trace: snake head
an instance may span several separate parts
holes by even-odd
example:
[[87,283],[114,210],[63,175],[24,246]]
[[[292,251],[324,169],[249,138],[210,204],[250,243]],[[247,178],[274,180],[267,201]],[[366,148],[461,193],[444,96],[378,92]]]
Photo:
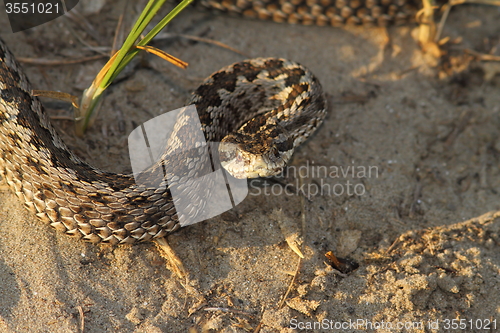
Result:
[[292,138],[288,134],[281,126],[272,124],[259,127],[258,131],[249,133],[247,128],[226,136],[221,142],[219,146],[219,153],[221,164],[233,177],[240,179],[248,178],[267,177],[276,175],[283,171],[284,168],[292,156],[294,147]]

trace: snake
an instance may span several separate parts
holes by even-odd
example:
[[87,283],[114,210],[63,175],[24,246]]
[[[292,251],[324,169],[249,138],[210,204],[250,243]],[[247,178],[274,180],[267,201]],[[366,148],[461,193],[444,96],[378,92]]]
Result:
[[[157,184],[138,182],[134,175],[106,172],[90,165],[74,154],[62,141],[37,97],[33,96],[30,82],[5,43],[0,38],[0,176],[21,200],[26,208],[44,222],[59,231],[92,243],[131,244],[164,237],[182,227],[171,190],[174,185],[182,187],[190,179],[206,174],[210,164],[202,158],[204,149],[185,122],[177,122],[168,142],[169,153],[162,156],[180,156],[191,163],[180,167],[176,158],[162,159],[144,172],[146,179],[161,168],[171,178],[172,182]],[[295,149],[314,133],[324,120],[327,108],[326,99],[318,80],[308,69],[293,61],[277,58],[258,58],[235,63],[212,74],[195,90],[187,104],[195,105],[206,142],[219,142],[220,163],[229,173],[238,178],[268,177],[279,173],[285,168]],[[386,24],[408,19],[415,11],[415,4],[407,0],[295,0],[285,1],[247,0],[202,1],[205,6],[250,17],[293,23],[325,25],[354,24]],[[196,197],[192,197],[191,210],[202,210],[196,204]],[[181,149],[184,143],[197,149]],[[178,119],[193,117],[182,113]]]

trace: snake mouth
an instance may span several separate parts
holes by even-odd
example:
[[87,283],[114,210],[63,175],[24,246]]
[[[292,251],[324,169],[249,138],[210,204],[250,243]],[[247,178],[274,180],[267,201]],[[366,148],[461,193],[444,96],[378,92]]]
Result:
[[[227,171],[234,177],[238,179],[249,179],[263,177],[270,177],[279,173],[283,170],[281,168],[269,170],[267,165],[263,162],[253,163],[251,167],[246,166],[249,164],[244,161],[233,160],[228,162],[221,162],[221,164],[224,168]],[[253,161],[262,160],[262,158],[258,158]]]

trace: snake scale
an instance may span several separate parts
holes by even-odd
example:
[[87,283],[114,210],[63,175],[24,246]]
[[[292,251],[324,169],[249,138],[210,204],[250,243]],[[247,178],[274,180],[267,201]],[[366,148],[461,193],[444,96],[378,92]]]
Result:
[[229,13],[252,18],[297,24],[326,26],[361,25],[369,26],[373,25],[384,26],[391,24],[402,24],[407,23],[413,19],[417,11],[421,6],[421,0],[200,0],[200,4],[210,9],[214,9]]
[[[169,187],[153,187],[137,184],[131,175],[109,173],[90,166],[71,152],[59,137],[38,99],[32,95],[28,80],[4,42],[0,38],[0,175],[33,213],[43,221],[60,231],[93,243],[135,243],[162,237],[181,228]],[[319,82],[308,70],[296,63],[284,59],[260,58],[236,63],[213,74],[195,90],[189,103],[196,103],[206,141],[229,143],[220,155],[237,162],[225,167],[241,168],[232,171],[242,177],[267,176],[281,171],[295,148],[314,132],[322,122],[326,112],[326,102]],[[275,2],[263,0],[224,0],[203,2],[206,6],[247,16],[293,23],[314,24],[374,23],[384,24],[407,20],[414,11],[414,3],[404,0],[297,0]],[[241,162],[245,155],[262,154],[256,160],[264,160],[271,171],[255,170],[247,164],[256,162]],[[173,170],[177,167],[174,161],[167,161],[167,166]],[[199,160],[194,170],[204,168]],[[178,136],[184,141],[190,138]],[[240,153],[231,148],[238,147]]]

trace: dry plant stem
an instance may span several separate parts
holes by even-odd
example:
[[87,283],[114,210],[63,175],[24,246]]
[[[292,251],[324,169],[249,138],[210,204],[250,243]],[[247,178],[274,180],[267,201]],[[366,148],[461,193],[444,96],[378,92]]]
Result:
[[48,66],[69,65],[74,64],[97,60],[107,57],[104,55],[96,55],[94,56],[84,57],[75,59],[63,60],[46,59],[40,58],[34,58],[18,57],[17,60],[22,63],[28,64]]
[[480,4],[489,5],[500,6],[500,1],[498,0],[451,0],[449,2],[451,6],[468,3],[473,4]]
[[465,49],[464,52],[468,53],[476,57],[480,60],[485,61],[492,61],[499,62],[500,60],[500,56],[498,56],[487,54],[483,54],[470,49]]
[[108,56],[107,52],[102,50],[102,47],[92,45],[89,43],[76,32],[71,26],[72,25],[66,25],[66,29],[70,32],[72,36],[88,49],[94,52],[102,54]]
[[430,0],[423,0],[423,7],[417,14],[417,20],[419,23],[419,35],[418,40],[423,47],[429,43],[434,41],[436,34],[436,28],[433,17],[434,13],[434,9],[432,5]]
[[69,116],[50,116],[50,119],[53,120],[64,120],[73,122],[75,120],[74,117],[67,115]]
[[[439,41],[441,34],[450,11],[453,6],[455,6],[468,3],[471,4],[478,4],[487,5],[500,6],[500,0],[449,0],[449,1],[445,6],[444,12],[441,18],[436,35],[434,41],[437,42]],[[425,4],[426,0],[424,0],[424,6],[425,8]]]
[[111,50],[110,55],[112,55],[116,53],[118,49],[117,47],[118,43],[118,40],[122,40],[123,30],[123,22],[124,14],[122,13],[119,17],[117,25],[115,30],[113,42]]
[[436,35],[434,39],[435,42],[438,42],[440,40],[442,32],[444,28],[446,21],[451,10],[452,6],[451,4],[446,4],[445,7],[444,12],[439,23]]
[[397,239],[395,239],[393,243],[386,249],[384,254],[386,255],[390,255],[391,253],[397,246],[402,240],[401,234]]
[[302,232],[299,232],[295,221],[289,218],[284,214],[282,209],[274,209],[270,216],[271,219],[275,220],[278,224],[282,234],[284,237],[288,245],[301,259],[305,258],[300,249],[300,246],[303,242]]
[[174,251],[170,246],[165,238],[164,238],[159,238],[155,240],[155,244],[156,243],[163,257],[169,262],[170,270],[174,273],[181,279],[187,281],[188,274],[181,261]]
[[243,315],[248,316],[252,318],[254,318],[254,315],[250,313],[234,309],[229,308],[217,307],[209,307],[202,309],[205,311],[218,311],[227,313],[231,313]]
[[81,27],[83,30],[97,42],[100,42],[100,35],[88,20],[75,9],[73,9],[70,11],[65,13],[64,17],[70,20]]
[[286,292],[283,296],[278,305],[279,310],[283,305],[292,289],[296,279],[299,273],[302,261],[302,260],[299,256],[295,272],[292,279]]
[[84,333],[85,323],[84,318],[84,314],[83,310],[81,306],[77,306],[77,307],[79,313],[80,321],[80,332]]
[[52,91],[38,90],[32,90],[32,94],[35,96],[39,96],[51,98],[71,103],[73,107],[78,108],[78,97],[75,96],[67,93],[61,92]]

